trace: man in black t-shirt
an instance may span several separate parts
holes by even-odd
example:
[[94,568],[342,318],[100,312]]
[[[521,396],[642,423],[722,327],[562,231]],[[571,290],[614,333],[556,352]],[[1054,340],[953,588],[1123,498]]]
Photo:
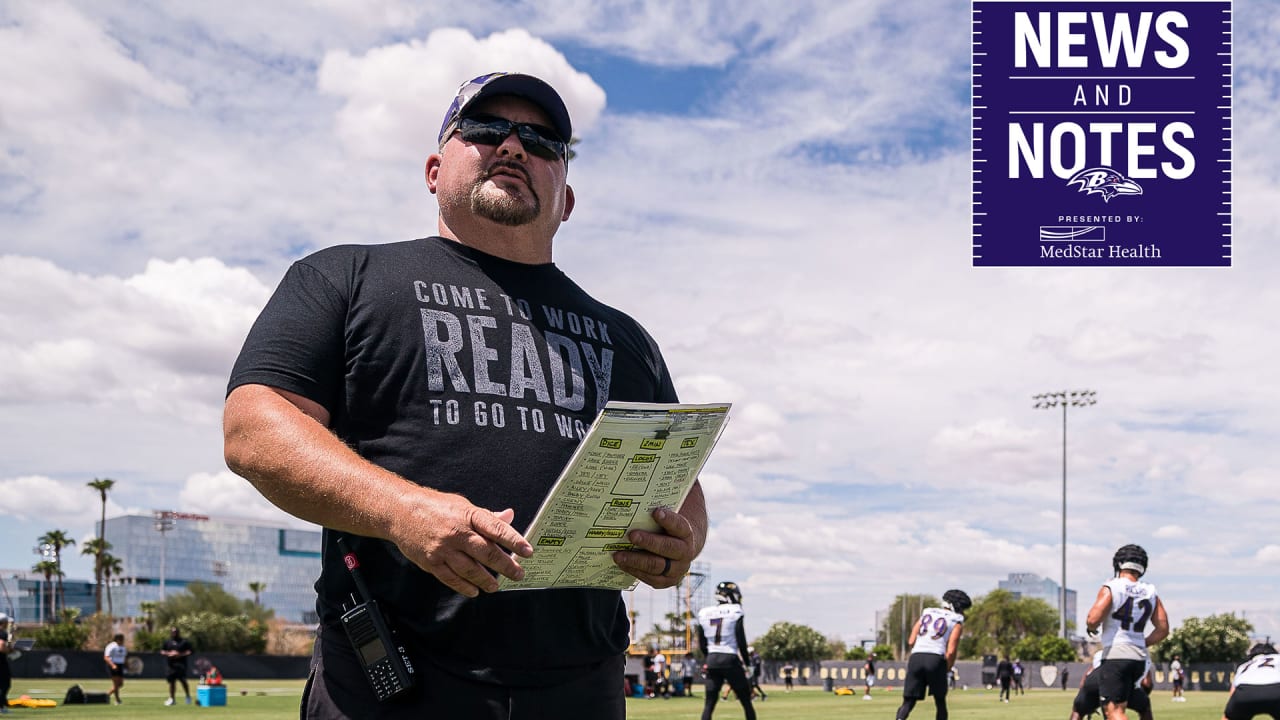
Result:
[[750,677],[751,686],[753,693],[758,693],[761,701],[767,700],[767,694],[760,684],[762,673],[763,660],[761,654],[752,646],[748,646],[749,655]]
[[1000,661],[997,666],[996,675],[1000,686],[999,699],[1003,702],[1009,702],[1011,691],[1012,680],[1014,672],[1013,665],[1005,655]]
[[[629,643],[629,620],[619,591],[567,589],[496,593],[499,576],[520,580],[532,546],[516,528],[527,528],[548,490],[606,401],[676,402],[673,382],[655,342],[635,320],[591,297],[552,263],[552,238],[575,204],[566,179],[570,118],[558,93],[543,81],[521,74],[494,73],[464,84],[447,113],[439,137],[440,149],[426,160],[426,182],[439,201],[438,236],[396,244],[331,247],[295,262],[256,322],[232,371],[224,417],[225,453],[229,466],[252,482],[274,505],[325,527],[317,603],[321,624],[303,711],[306,717],[624,718],[623,654]],[[340,621],[356,589],[336,543],[347,542],[373,597],[395,627],[419,679],[414,688],[379,703]],[[684,576],[705,542],[707,521],[702,491],[696,483],[681,507],[653,510],[660,532],[631,532],[626,539],[636,549],[613,554],[617,567],[655,588],[673,587]]]
[[180,681],[184,690],[186,704],[191,704],[191,696],[187,679],[188,669],[188,658],[194,652],[190,642],[181,636],[179,629],[175,626],[171,628],[170,637],[162,645],[161,653],[167,660],[167,672],[166,676],[169,692],[169,696],[165,703],[167,707],[175,704],[176,683]]

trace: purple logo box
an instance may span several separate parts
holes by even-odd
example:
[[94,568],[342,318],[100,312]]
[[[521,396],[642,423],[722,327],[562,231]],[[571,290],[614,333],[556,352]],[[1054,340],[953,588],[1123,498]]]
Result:
[[1231,266],[1231,0],[1152,0],[1108,1],[972,0],[973,266]]

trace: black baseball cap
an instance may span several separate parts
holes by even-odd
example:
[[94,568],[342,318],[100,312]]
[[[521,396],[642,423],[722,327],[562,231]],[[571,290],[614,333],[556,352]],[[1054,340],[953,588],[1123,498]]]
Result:
[[464,116],[469,108],[482,99],[502,95],[509,95],[519,97],[538,105],[551,120],[553,129],[560,135],[560,139],[567,143],[572,139],[572,128],[569,113],[561,97],[548,83],[531,75],[505,72],[495,72],[477,77],[462,84],[447,111],[437,139],[442,146],[456,128],[460,118]]

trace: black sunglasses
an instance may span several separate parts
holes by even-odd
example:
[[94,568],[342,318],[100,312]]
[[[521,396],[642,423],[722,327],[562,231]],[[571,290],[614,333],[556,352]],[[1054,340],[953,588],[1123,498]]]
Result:
[[514,122],[500,117],[488,115],[475,115],[461,118],[458,124],[458,133],[464,141],[487,145],[499,145],[514,131],[525,150],[534,155],[548,160],[565,159],[568,145],[550,128],[534,124]]

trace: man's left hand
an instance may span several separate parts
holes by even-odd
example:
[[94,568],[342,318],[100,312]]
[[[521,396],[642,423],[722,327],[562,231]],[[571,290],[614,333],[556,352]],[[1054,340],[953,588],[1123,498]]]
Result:
[[693,526],[689,519],[671,508],[656,508],[652,516],[664,532],[631,531],[627,539],[635,546],[635,550],[614,552],[613,559],[620,569],[657,589],[667,588],[677,585],[689,571],[693,560],[700,550]]

